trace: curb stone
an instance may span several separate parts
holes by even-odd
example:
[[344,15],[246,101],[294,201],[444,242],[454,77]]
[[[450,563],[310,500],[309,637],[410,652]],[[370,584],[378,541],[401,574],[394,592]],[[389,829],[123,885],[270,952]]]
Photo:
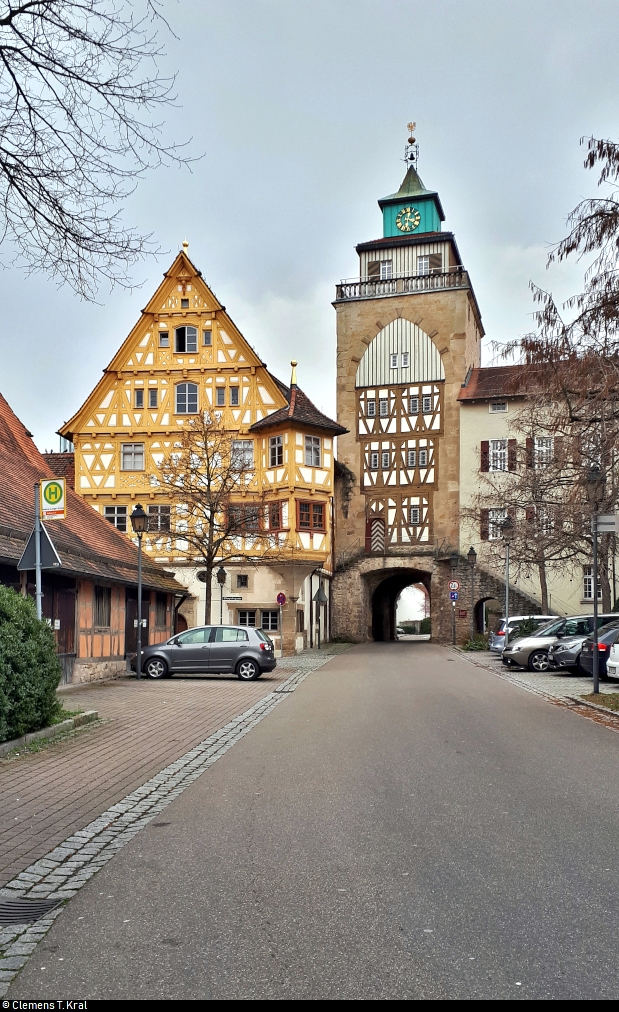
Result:
[[35,732],[31,732],[16,739],[0,743],[0,756],[28,744],[33,741],[43,739],[50,739],[64,732],[94,721],[98,720],[98,711],[94,710],[90,710],[63,721],[59,723]]

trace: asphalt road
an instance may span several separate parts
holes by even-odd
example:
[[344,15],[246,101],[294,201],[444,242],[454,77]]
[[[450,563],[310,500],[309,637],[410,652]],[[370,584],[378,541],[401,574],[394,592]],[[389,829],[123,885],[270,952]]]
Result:
[[316,672],[170,806],[75,896],[13,985],[6,998],[284,1000],[615,1000],[619,995],[619,972],[616,955],[619,932],[619,819],[617,797],[619,735],[521,689],[434,645],[399,643],[353,648]]

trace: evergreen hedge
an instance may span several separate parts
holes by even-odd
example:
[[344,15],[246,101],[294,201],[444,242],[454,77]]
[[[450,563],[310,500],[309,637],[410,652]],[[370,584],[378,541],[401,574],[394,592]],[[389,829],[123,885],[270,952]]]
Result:
[[62,709],[55,692],[61,677],[61,667],[56,652],[54,634],[48,623],[37,619],[35,604],[31,598],[23,597],[10,588],[0,584],[0,741],[9,740],[50,725]]

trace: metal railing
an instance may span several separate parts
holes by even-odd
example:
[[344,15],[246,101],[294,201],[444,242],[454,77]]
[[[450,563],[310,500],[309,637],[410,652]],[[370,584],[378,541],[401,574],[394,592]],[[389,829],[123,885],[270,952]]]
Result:
[[453,269],[446,272],[423,275],[398,276],[388,279],[358,279],[344,280],[336,286],[336,301],[383,297],[445,289],[468,288],[469,282],[468,273],[463,269]]

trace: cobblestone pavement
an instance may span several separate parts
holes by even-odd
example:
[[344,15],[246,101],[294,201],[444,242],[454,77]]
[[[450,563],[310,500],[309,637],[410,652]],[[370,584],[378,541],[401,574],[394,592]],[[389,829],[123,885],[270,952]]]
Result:
[[[578,675],[572,675],[547,672],[542,674],[531,672],[526,669],[509,668],[495,655],[489,652],[460,652],[472,662],[484,667],[516,684],[520,684],[524,687],[543,693],[561,698],[586,695],[592,692],[592,679]],[[612,693],[619,692],[619,682],[600,682],[600,693]]]
[[314,668],[342,647],[336,645],[328,651],[313,651],[280,660],[275,671],[247,684],[234,677],[176,677],[160,681],[126,679],[84,686],[66,687],[61,693],[65,710],[97,710],[105,724],[85,729],[76,736],[48,746],[40,752],[0,761],[0,886],[74,832],[81,829],[103,811],[150,779],[153,775],[273,691],[295,671]]
[[[277,669],[278,677],[247,684],[229,680],[217,680],[218,694],[222,695],[222,686],[228,686],[228,699],[220,700],[218,713],[223,713],[226,705],[237,711],[232,719],[131,792],[101,813],[85,827],[82,813],[88,809],[74,794],[86,780],[75,781],[75,766],[92,743],[74,740],[69,761],[64,763],[65,781],[56,781],[59,787],[67,781],[73,784],[74,809],[81,828],[49,851],[50,835],[44,855],[0,888],[0,903],[12,900],[55,899],[66,902],[134,836],[284,699],[312,671],[324,664],[345,647],[339,647],[331,651],[309,651],[297,657],[283,659]],[[16,924],[0,929],[0,996],[5,995],[11,982],[63,909],[62,905],[32,923]],[[141,715],[145,708],[135,696],[122,698],[122,691],[134,686],[139,692],[147,687],[168,689],[167,696],[177,687],[173,683],[147,682],[143,685],[126,680],[99,686],[100,699],[108,699],[110,712],[120,699],[126,704],[132,697]],[[239,714],[239,700],[248,701],[247,693],[231,691],[249,688],[262,689],[261,699]],[[49,768],[58,766],[48,753],[24,758],[23,765],[28,768],[28,758],[38,759]],[[184,706],[179,709],[177,722],[185,734],[184,711],[191,699],[183,696]],[[134,742],[128,747],[136,759],[141,756],[139,743]],[[156,696],[150,708],[153,714],[164,701],[162,696]],[[102,795],[99,789],[88,793],[88,806]],[[57,836],[64,821],[59,812],[59,818],[53,830]],[[115,779],[117,789],[123,781],[123,773],[120,769]],[[198,680],[178,679],[179,686]],[[106,761],[113,761],[113,753],[107,748]],[[172,737],[169,743],[177,756],[179,745],[174,746]],[[44,833],[39,831],[37,839],[42,844]],[[5,779],[11,780],[11,770],[5,772]],[[200,720],[209,719],[203,713]]]

